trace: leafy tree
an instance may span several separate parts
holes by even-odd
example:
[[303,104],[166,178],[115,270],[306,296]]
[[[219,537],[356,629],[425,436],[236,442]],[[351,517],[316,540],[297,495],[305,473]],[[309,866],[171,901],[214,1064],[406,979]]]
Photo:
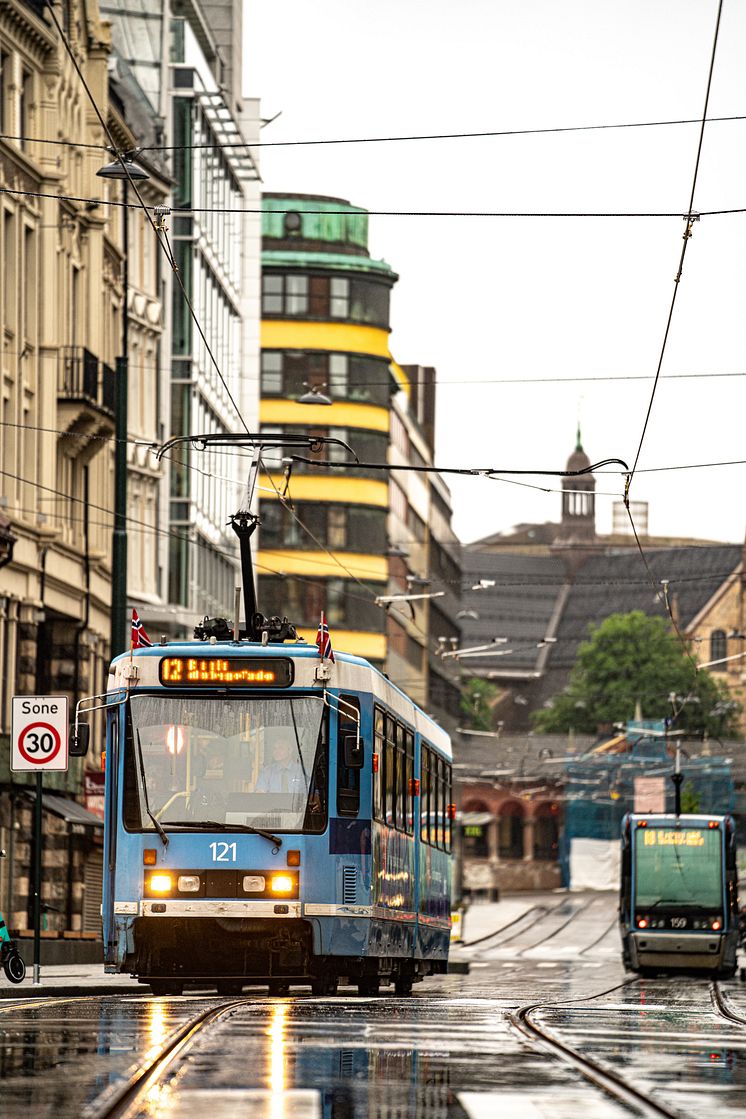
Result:
[[694,783],[690,779],[683,784],[681,792],[681,811],[685,814],[695,814],[700,811],[701,803],[701,798],[695,787]]
[[460,703],[461,710],[472,729],[488,731],[492,729],[493,723],[493,705],[498,695],[498,688],[492,683],[486,680],[474,677],[470,679],[463,688]]
[[683,704],[675,727],[696,734],[727,734],[735,731],[739,706],[733,703],[726,688],[703,669],[697,670],[664,619],[634,611],[626,614],[612,614],[596,627],[589,627],[589,639],[580,646],[567,688],[552,700],[551,706],[533,714],[534,725],[541,732],[560,732],[572,729],[582,733],[595,733],[600,724],[632,720],[638,701],[645,718],[664,718],[671,715],[670,694],[676,695]]

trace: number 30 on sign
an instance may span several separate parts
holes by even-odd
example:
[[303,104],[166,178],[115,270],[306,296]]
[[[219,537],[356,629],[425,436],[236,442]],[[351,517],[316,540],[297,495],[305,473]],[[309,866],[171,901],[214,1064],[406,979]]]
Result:
[[64,696],[28,697],[15,696],[12,703],[11,771],[19,772],[67,771],[68,767],[68,699]]

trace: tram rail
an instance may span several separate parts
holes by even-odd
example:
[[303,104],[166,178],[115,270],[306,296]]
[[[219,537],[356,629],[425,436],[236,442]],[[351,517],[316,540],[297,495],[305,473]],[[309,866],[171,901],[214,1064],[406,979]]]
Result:
[[576,1070],[588,1081],[605,1092],[611,1098],[647,1118],[654,1119],[681,1119],[680,1113],[655,1100],[643,1091],[630,1084],[623,1076],[599,1061],[576,1048],[535,1020],[534,1016],[538,1011],[562,1008],[572,1009],[575,1003],[589,1002],[637,983],[638,979],[632,979],[584,998],[577,999],[572,1002],[536,1002],[524,1005],[509,1013],[508,1018],[515,1029],[531,1041],[538,1044]]
[[232,999],[217,1006],[212,1006],[191,1018],[168,1037],[156,1053],[147,1057],[143,1063],[134,1068],[124,1082],[113,1086],[111,1090],[95,1101],[82,1112],[82,1119],[124,1119],[134,1113],[147,1094],[175,1065],[202,1032],[222,1019],[228,1017],[246,1004],[246,999]]
[[717,1013],[728,1020],[739,1025],[746,1026],[746,1016],[739,1014],[730,1006],[717,981],[713,980],[710,985],[710,994],[713,1005]]

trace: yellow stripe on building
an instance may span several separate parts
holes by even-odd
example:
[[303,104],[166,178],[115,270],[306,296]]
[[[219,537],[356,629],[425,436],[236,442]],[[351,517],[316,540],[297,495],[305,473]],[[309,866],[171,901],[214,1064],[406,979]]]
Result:
[[[385,582],[388,577],[387,560],[384,556],[369,554],[341,552],[330,555],[320,550],[278,549],[259,549],[257,557],[257,564],[288,575],[301,574],[306,576],[348,578],[352,576],[359,579]],[[332,557],[338,554],[339,563]]]
[[260,423],[272,425],[297,425],[305,428],[323,426],[365,429],[388,433],[389,429],[389,412],[387,408],[366,404],[342,402],[334,402],[331,406],[322,404],[312,404],[308,405],[277,398],[264,398],[260,405]]
[[[362,657],[369,660],[385,661],[386,655],[386,636],[382,634],[376,634],[342,629],[331,625],[331,635],[333,648],[338,652],[343,652]],[[310,644],[315,644],[317,629],[298,628],[298,635],[302,637]]]
[[261,345],[262,349],[287,350],[322,350],[331,352],[354,353],[382,358],[389,361],[392,374],[401,388],[409,395],[409,380],[401,367],[394,361],[389,348],[389,332],[386,328],[342,322],[313,322],[289,319],[273,320],[262,320],[261,329]]
[[[322,476],[305,474],[292,474],[289,491],[292,501],[319,501],[324,502],[369,505],[388,509],[388,483],[384,481],[330,473]],[[278,495],[266,474],[262,474],[259,481],[260,491],[262,500],[278,499]],[[285,483],[283,478],[277,476],[273,479],[281,493]]]

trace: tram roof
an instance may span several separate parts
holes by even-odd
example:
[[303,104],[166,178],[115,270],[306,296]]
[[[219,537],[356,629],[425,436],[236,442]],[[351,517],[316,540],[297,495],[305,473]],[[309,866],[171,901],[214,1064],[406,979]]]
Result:
[[[244,640],[238,643],[224,641],[214,643],[193,640],[189,641],[171,641],[121,654],[114,658],[110,666],[110,687],[126,686],[124,677],[120,670],[132,659],[145,667],[142,661],[159,661],[166,657],[191,656],[204,658],[213,656],[236,657],[255,655],[262,658],[281,657],[292,659],[296,664],[296,675],[293,686],[297,688],[319,688],[319,681],[315,680],[313,668],[320,663],[316,646],[302,641],[293,644],[279,643],[265,645]],[[448,759],[452,761],[452,746],[448,733],[381,671],[364,658],[340,651],[335,651],[331,677],[326,683],[326,687],[341,691],[356,691],[370,693],[413,723],[421,735]],[[160,685],[157,672],[144,673],[140,683],[150,687]],[[303,672],[298,672],[298,661],[303,665]]]

